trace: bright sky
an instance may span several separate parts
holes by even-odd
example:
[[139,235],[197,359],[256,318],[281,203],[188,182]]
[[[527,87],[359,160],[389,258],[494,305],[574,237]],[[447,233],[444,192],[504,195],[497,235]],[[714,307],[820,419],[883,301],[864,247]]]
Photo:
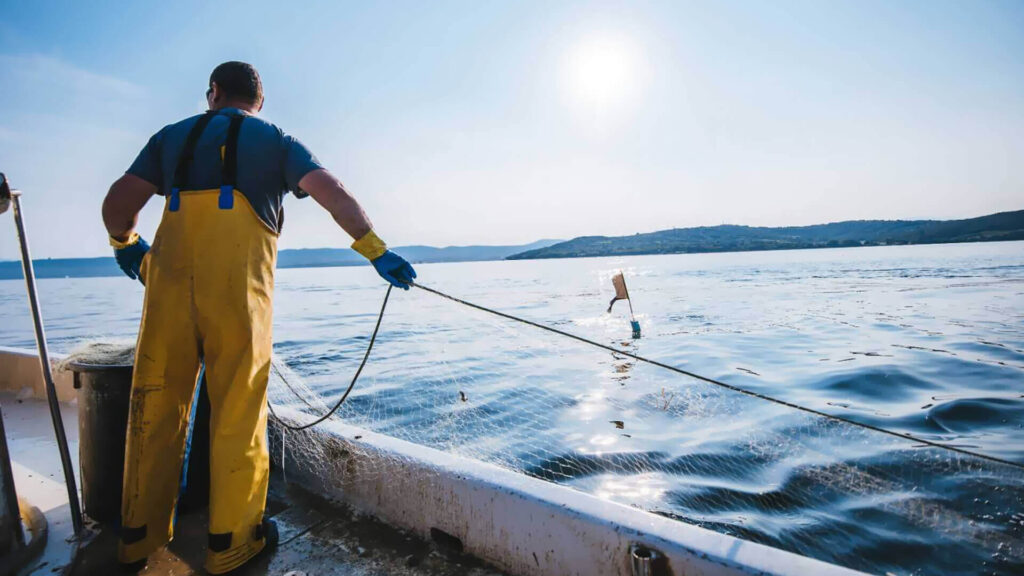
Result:
[[[74,2],[7,2],[0,20],[0,169],[23,191],[34,257],[98,256],[110,253],[99,214],[101,198],[155,130],[201,110],[209,72],[222,60],[251,61],[262,73],[267,99],[263,116],[302,140],[355,192],[388,243],[446,245],[524,243],[540,238],[630,234],[674,227],[721,224],[782,225],[869,218],[959,218],[1024,207],[1024,3],[1018,1],[684,2],[325,2],[321,4],[252,0],[230,6],[228,2]],[[347,246],[350,241],[313,202],[289,199],[282,247]],[[0,216],[0,260],[18,257],[11,217]],[[151,238],[163,203],[153,201],[143,214],[141,232]]]

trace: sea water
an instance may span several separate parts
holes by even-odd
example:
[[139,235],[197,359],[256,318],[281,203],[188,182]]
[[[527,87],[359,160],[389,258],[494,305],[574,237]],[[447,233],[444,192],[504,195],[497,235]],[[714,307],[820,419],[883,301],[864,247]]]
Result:
[[[420,290],[393,293],[370,362],[341,414],[346,420],[415,442],[494,463],[673,518],[871,572],[906,574],[1009,574],[1024,570],[1024,481],[1017,470],[831,422],[745,396],[529,327],[471,310]],[[1024,464],[1024,242],[417,265],[420,282],[444,292],[747,389],[868,424]],[[363,353],[385,290],[370,267],[279,270],[275,298],[275,352],[329,403],[346,387]],[[52,349],[65,352],[80,340],[135,337],[142,303],[142,287],[126,278],[40,280],[40,296]],[[21,281],[1,281],[0,286],[0,346],[33,347],[34,341]],[[631,339],[629,304],[620,301],[608,315],[612,275],[623,270],[644,337]]]

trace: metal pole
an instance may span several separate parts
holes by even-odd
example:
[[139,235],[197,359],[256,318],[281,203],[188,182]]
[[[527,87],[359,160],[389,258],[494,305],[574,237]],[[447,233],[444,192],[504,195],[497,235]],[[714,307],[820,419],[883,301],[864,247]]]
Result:
[[653,551],[639,545],[631,546],[632,576],[652,576],[652,559],[654,555]]
[[34,272],[29,250],[28,240],[25,232],[20,201],[21,191],[10,190],[6,178],[0,177],[2,187],[7,189],[0,196],[9,196],[13,202],[14,215],[21,252],[22,266],[32,314],[39,357],[48,399],[49,408],[63,468],[73,526],[76,536],[83,535],[83,522],[73,464],[71,459],[50,363],[35,282]]

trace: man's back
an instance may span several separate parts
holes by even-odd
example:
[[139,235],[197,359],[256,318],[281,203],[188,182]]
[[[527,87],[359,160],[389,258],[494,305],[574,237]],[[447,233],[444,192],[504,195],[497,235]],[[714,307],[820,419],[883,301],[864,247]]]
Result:
[[[304,145],[272,124],[235,108],[225,108],[217,111],[197,141],[189,173],[189,181],[185,189],[207,189],[220,187],[222,175],[221,158],[231,116],[245,115],[246,119],[242,122],[238,140],[237,189],[245,195],[253,209],[263,222],[275,232],[279,232],[283,196],[289,191],[304,196],[299,189],[299,181],[309,172],[323,167]],[[203,115],[196,115],[165,127],[152,137],[127,172],[143,179],[158,187],[160,195],[167,195],[172,188],[175,171],[190,130]]]

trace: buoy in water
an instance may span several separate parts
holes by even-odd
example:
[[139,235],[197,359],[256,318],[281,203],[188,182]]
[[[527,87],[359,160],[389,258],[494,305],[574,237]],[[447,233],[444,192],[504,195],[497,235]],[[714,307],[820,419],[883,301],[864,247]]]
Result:
[[629,305],[631,318],[630,323],[632,330],[632,337],[638,340],[641,336],[641,330],[639,322],[635,318],[633,311],[632,304],[625,282],[623,272],[620,270],[616,275],[612,277],[612,283],[615,290],[615,295],[609,303],[608,313],[610,313],[615,303],[619,300],[626,300]]

